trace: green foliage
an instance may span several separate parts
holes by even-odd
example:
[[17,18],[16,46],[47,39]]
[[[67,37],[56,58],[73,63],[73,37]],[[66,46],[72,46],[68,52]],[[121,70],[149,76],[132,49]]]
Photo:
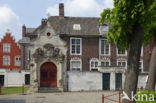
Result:
[[150,7],[147,12],[146,17],[146,21],[147,19],[145,27],[144,42],[146,44],[150,42],[155,35],[156,38],[156,2],[154,2]]
[[143,101],[138,101],[135,103],[156,103],[156,92],[154,91],[145,91],[147,90],[138,92],[136,97],[138,98],[138,94],[139,95],[147,94],[149,98],[150,94],[153,94],[154,96],[154,101],[145,101],[145,96]]
[[108,21],[106,22],[112,25],[112,26],[109,30],[108,35],[107,37],[109,42],[113,39],[115,44],[118,46],[120,45],[123,48],[129,48],[129,45],[131,41],[131,36],[133,36],[133,28],[135,28],[135,24],[141,24],[145,29],[145,39],[146,43],[148,43],[154,35],[155,25],[155,21],[156,13],[155,14],[156,3],[151,0],[147,0],[146,5],[145,5],[144,1],[146,0],[114,0],[114,7],[111,11],[111,9],[104,9],[104,10],[101,14],[100,24],[103,25],[106,19]]

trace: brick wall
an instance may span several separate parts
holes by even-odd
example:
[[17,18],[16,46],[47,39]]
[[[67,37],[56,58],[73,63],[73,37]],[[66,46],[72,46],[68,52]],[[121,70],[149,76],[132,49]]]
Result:
[[[99,56],[99,41],[99,37],[82,37],[82,51],[82,55],[78,56],[79,55],[70,55],[70,37],[64,37],[66,36],[62,37],[67,43],[67,49],[68,47],[67,56],[67,70],[70,70],[70,60],[75,57],[81,58],[82,62],[82,68],[83,70],[81,71],[89,71],[90,69],[90,59],[93,58],[98,58],[99,60],[99,57],[102,58],[106,58],[110,59],[111,65],[112,66],[117,66],[117,61],[118,59],[122,59],[127,60],[128,53],[127,51],[127,56],[117,56],[117,50],[115,45],[112,40],[110,50],[110,56]],[[143,64],[144,72],[147,72],[149,67],[149,45],[145,46],[144,47],[143,52],[143,56],[141,56],[142,61],[143,59]],[[77,38],[81,38],[80,36],[77,36]]]
[[[10,33],[6,33],[6,34],[3,38],[0,43],[0,67],[3,68],[14,70],[20,70],[21,68],[21,66],[15,66],[15,56],[20,56],[21,54],[20,55],[21,50],[20,52],[20,47],[19,46],[11,35]],[[3,56],[10,56],[10,66],[4,66],[3,63]],[[3,44],[5,43],[9,43],[11,48],[10,47],[10,52],[8,53],[4,53],[3,50]]]

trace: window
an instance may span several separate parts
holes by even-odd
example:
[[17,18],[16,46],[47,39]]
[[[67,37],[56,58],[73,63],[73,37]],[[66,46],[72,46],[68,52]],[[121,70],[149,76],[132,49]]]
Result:
[[127,55],[127,51],[124,49],[117,48],[117,55],[120,56],[126,56]]
[[127,67],[127,62],[125,61],[118,61],[117,64],[119,67]]
[[82,39],[80,38],[71,38],[70,41],[70,51],[71,55],[81,55],[82,41]]
[[139,61],[139,72],[143,72],[143,61]]
[[90,63],[90,70],[93,71],[98,71],[98,61],[95,61],[91,60]]
[[15,57],[15,66],[20,66],[21,64],[21,58],[19,57]]
[[5,66],[9,66],[10,64],[10,56],[3,56],[3,65]]
[[80,24],[73,24],[73,30],[81,30],[81,28]]
[[6,44],[8,43],[4,44],[3,45],[3,52],[10,52],[10,44]]
[[100,54],[103,55],[110,55],[110,46],[107,42],[107,39],[101,39],[100,42]]
[[110,62],[108,61],[101,61],[101,67],[106,67],[110,66]]
[[70,66],[71,70],[73,70],[80,71],[81,69],[81,60],[71,60],[71,66],[70,64],[71,68]]

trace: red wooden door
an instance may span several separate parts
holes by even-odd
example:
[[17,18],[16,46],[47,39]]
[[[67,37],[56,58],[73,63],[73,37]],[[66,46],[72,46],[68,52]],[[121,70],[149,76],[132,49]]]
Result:
[[47,62],[43,64],[40,69],[40,86],[43,87],[56,87],[57,85],[57,70],[56,65],[50,62]]

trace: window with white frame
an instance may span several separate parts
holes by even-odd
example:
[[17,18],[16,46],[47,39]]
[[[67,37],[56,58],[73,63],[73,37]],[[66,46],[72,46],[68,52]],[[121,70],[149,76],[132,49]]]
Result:
[[98,71],[98,61],[96,60],[91,60],[90,63],[90,70],[93,71]]
[[70,51],[71,55],[81,55],[82,41],[82,39],[80,38],[70,38]]
[[143,61],[139,61],[139,72],[143,72]]
[[110,61],[101,61],[101,67],[106,67],[110,66]]
[[71,70],[73,70],[80,71],[81,69],[81,60],[71,60],[70,64],[71,62],[70,66]]
[[120,56],[126,56],[127,52],[125,49],[123,49],[117,48],[117,55]]
[[5,66],[9,66],[10,64],[10,56],[3,56],[3,65]]
[[122,67],[127,67],[127,62],[125,61],[117,61],[117,66]]
[[21,58],[18,56],[16,56],[15,59],[15,66],[20,66],[21,64]]
[[100,42],[100,54],[103,55],[109,55],[110,53],[110,44],[107,43],[107,39],[101,39]]
[[10,52],[10,44],[6,43],[4,43],[3,46],[3,52]]

